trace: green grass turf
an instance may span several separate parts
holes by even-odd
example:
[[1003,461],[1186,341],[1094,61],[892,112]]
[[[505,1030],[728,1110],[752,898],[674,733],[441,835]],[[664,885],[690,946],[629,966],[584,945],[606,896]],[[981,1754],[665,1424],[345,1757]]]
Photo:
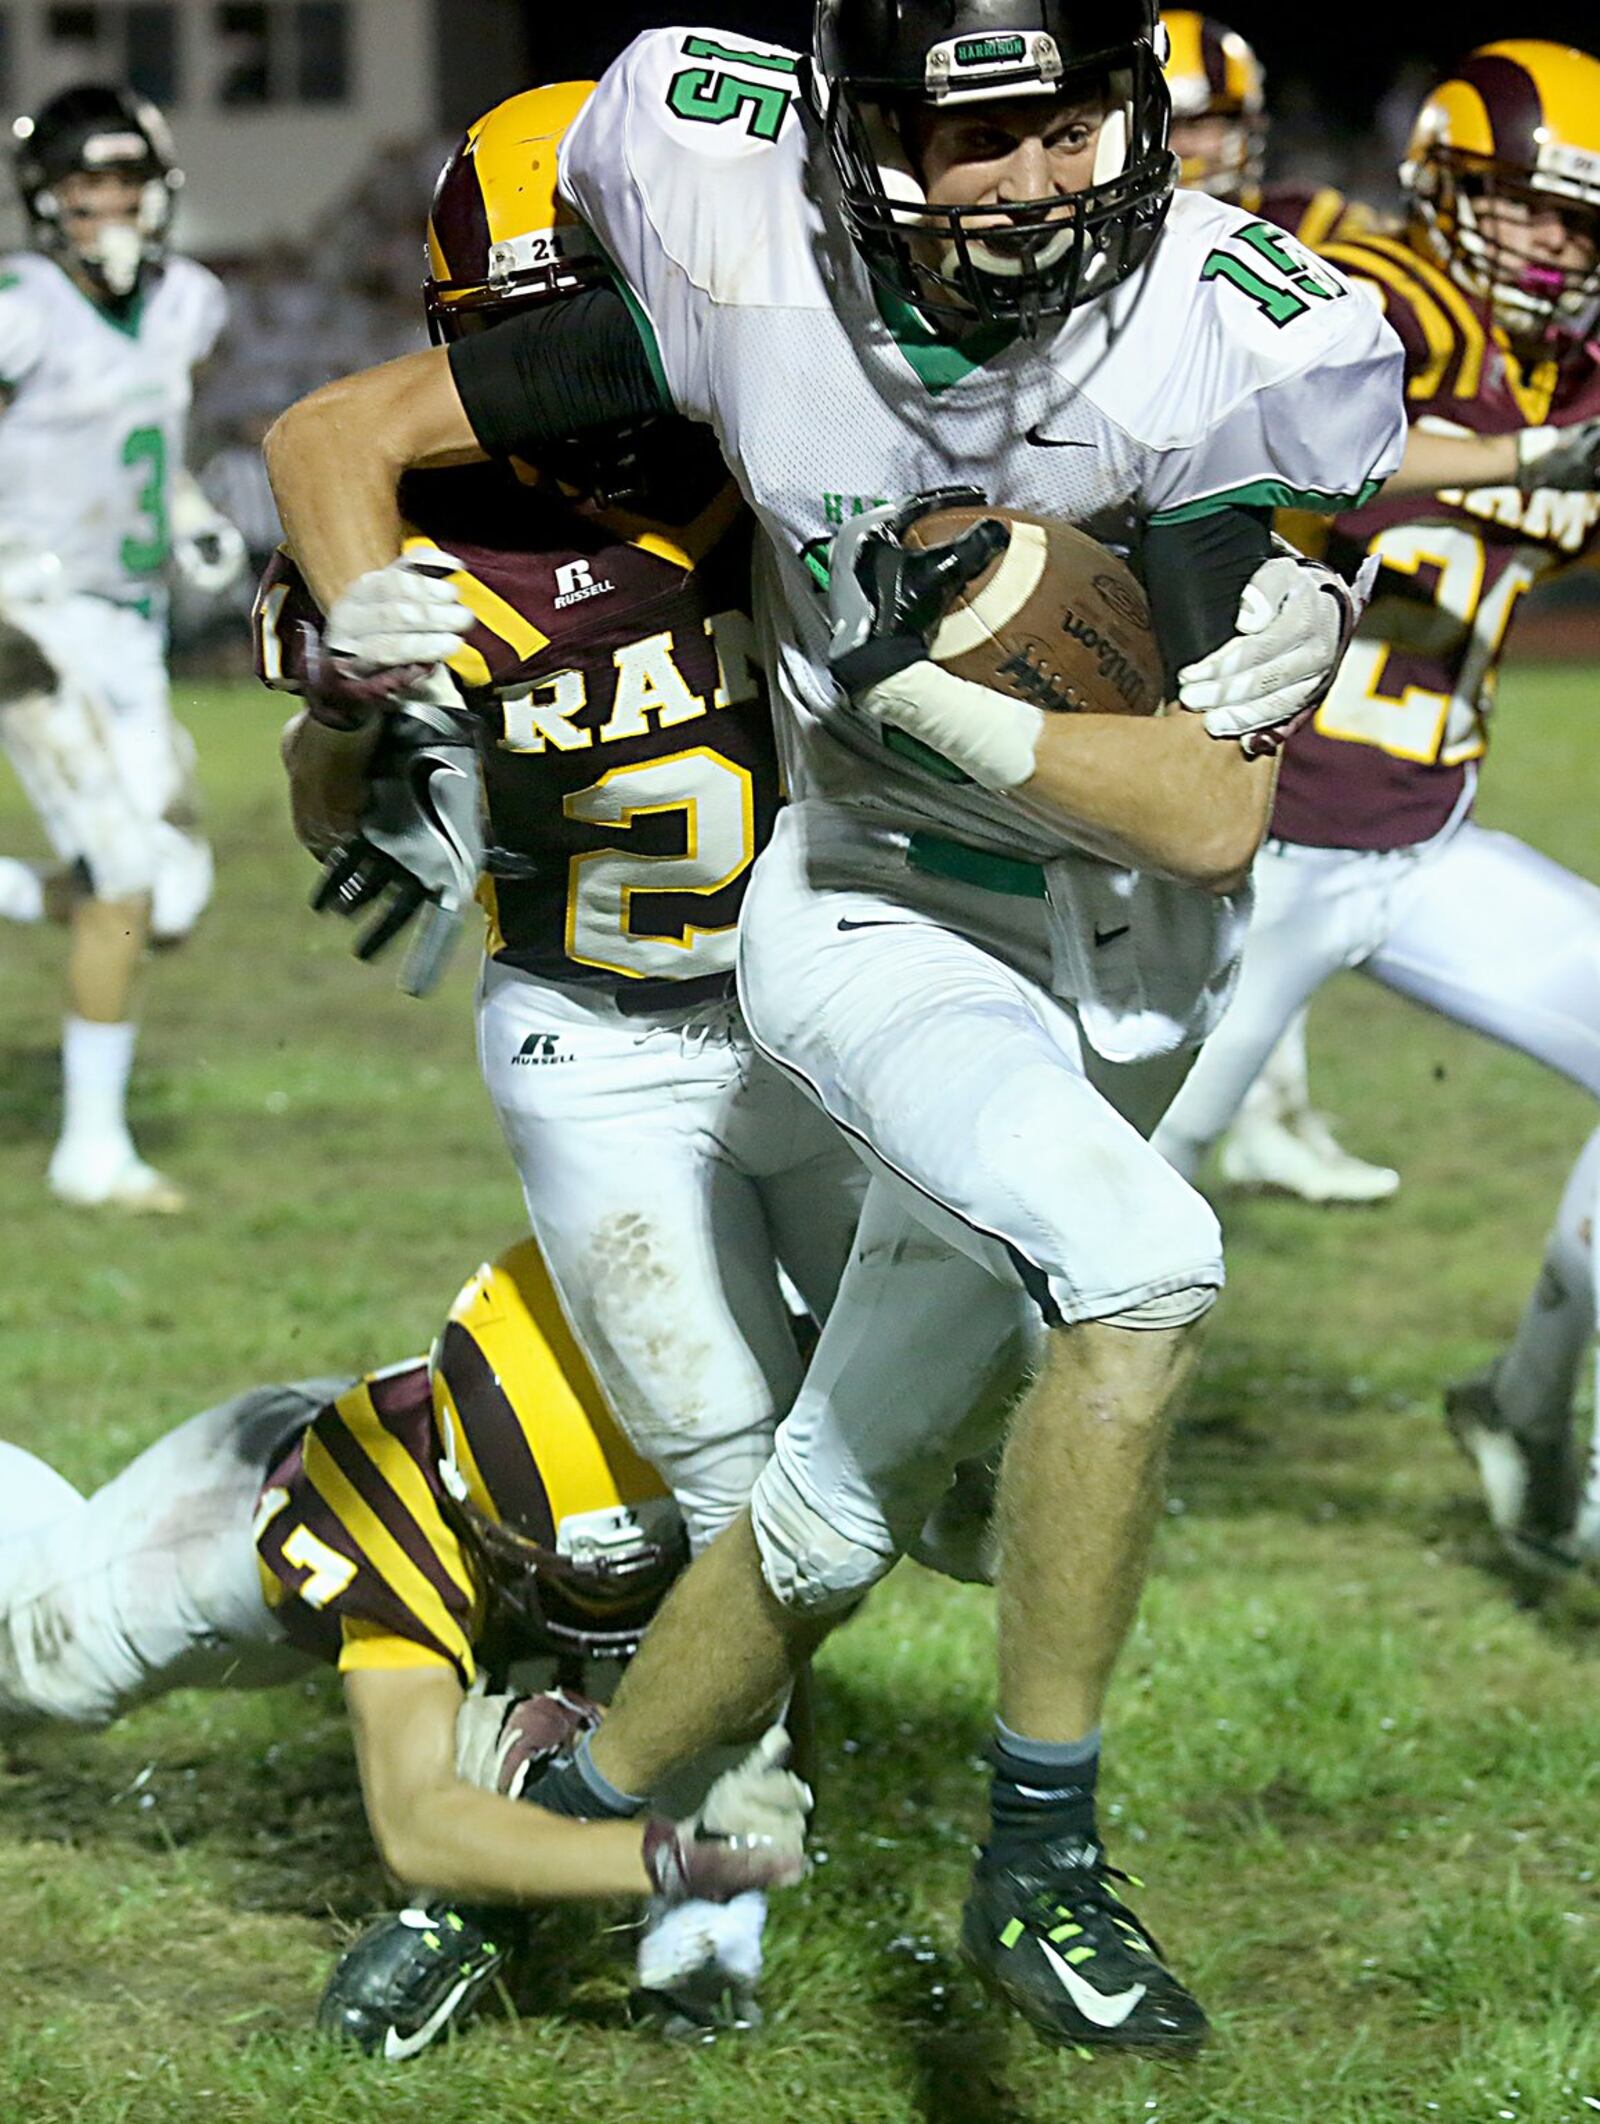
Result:
[[[97,1738],[49,1736],[13,1753],[0,1784],[0,2124],[628,2119],[780,2124],[1399,2124],[1576,2124],[1600,2110],[1600,1900],[1595,1892],[1600,1600],[1582,1589],[1541,1610],[1518,1604],[1437,1417],[1438,1383],[1486,1357],[1512,1326],[1562,1176],[1589,1126],[1588,1102],[1536,1068],[1349,979],[1313,1015],[1315,1086],[1353,1147],[1404,1169],[1399,1202],[1378,1212],[1319,1213],[1277,1201],[1229,1205],[1232,1277],[1179,1453],[1156,1577],[1115,1697],[1106,1792],[1119,1858],[1150,1883],[1139,1903],[1217,2018],[1216,2046],[1192,2066],[1063,2057],[981,2004],[951,1953],[967,1855],[981,1817],[991,1624],[987,1597],[903,1569],[824,1657],[822,1864],[775,1916],[764,2033],[702,2054],[665,2050],[624,2027],[624,1943],[583,1915],[558,1915],[519,1984],[520,2020],[493,2018],[448,2053],[392,2069],[319,2049],[306,2024],[333,1950],[385,1894],[366,1843],[335,1689],[321,1681],[260,1698],[178,1697]],[[222,862],[220,901],[191,950],[152,968],[135,1114],[143,1144],[196,1192],[195,1214],[166,1226],[101,1223],[51,1206],[39,1185],[52,1127],[58,940],[40,932],[0,934],[0,1214],[5,1234],[3,1431],[91,1485],[178,1418],[247,1382],[394,1359],[422,1343],[466,1270],[518,1229],[519,1202],[472,1065],[466,965],[432,1005],[410,1004],[303,911],[307,875],[282,823],[271,709],[250,689],[187,690]],[[1594,865],[1596,673],[1532,669],[1511,675],[1483,811],[1579,867]],[[37,845],[9,789],[0,799],[0,848]]]

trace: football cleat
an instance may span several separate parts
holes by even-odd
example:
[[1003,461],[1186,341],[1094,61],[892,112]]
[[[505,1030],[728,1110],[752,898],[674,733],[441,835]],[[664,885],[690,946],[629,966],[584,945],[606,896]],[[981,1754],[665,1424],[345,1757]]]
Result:
[[438,1903],[407,1909],[374,1923],[340,1958],[319,2003],[316,2024],[322,2035],[392,2061],[411,2058],[469,2019],[485,1990],[503,1970],[521,1937],[522,1926],[516,1911]]
[[189,1204],[184,1191],[159,1171],[145,1163],[129,1145],[103,1153],[96,1147],[84,1152],[63,1142],[52,1155],[47,1176],[49,1188],[57,1199],[73,1207],[112,1209],[135,1215],[168,1215],[182,1213]]
[[1020,2012],[1043,2036],[1066,2045],[1188,2052],[1203,2043],[1210,2028],[1202,2008],[1163,1964],[1157,1943],[1115,1892],[1111,1882],[1131,1879],[1108,1865],[1099,1846],[1070,1834],[1001,1861],[985,1855],[977,1865],[963,1915],[960,1947],[988,1989]]
[[1550,1579],[1565,1576],[1581,1561],[1576,1526],[1579,1514],[1580,1475],[1569,1430],[1554,1438],[1526,1437],[1513,1429],[1497,1403],[1494,1390],[1495,1367],[1445,1387],[1445,1423],[1458,1446],[1476,1466],[1492,1522],[1509,1556],[1520,1568]]
[[1401,1183],[1397,1170],[1363,1161],[1344,1149],[1333,1133],[1326,1116],[1313,1110],[1302,1110],[1287,1117],[1244,1114],[1224,1138],[1219,1151],[1219,1169],[1222,1179],[1233,1187],[1287,1193],[1314,1204],[1372,1204],[1393,1198]]

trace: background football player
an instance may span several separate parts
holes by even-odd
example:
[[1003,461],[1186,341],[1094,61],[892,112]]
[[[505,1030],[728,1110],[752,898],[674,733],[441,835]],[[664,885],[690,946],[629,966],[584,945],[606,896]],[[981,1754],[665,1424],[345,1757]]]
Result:
[[[1600,493],[1554,491],[1575,478],[1594,488],[1592,420],[1600,408],[1600,366],[1587,336],[1600,294],[1600,61],[1554,44],[1510,40],[1471,54],[1425,101],[1401,173],[1412,216],[1404,235],[1371,234],[1329,245],[1329,256],[1371,288],[1406,345],[1409,417],[1498,450],[1504,486],[1418,498],[1392,492],[1305,534],[1346,567],[1369,557],[1381,565],[1373,600],[1323,706],[1285,752],[1269,843],[1256,865],[1258,905],[1234,1002],[1156,1135],[1183,1171],[1193,1171],[1289,1018],[1335,969],[1355,966],[1395,989],[1532,1055],[1600,1094],[1600,888],[1470,817],[1503,646],[1523,592],[1597,550]],[[1587,1153],[1567,1190],[1554,1242],[1573,1302],[1548,1309],[1545,1332],[1531,1307],[1505,1380],[1477,1382],[1452,1397],[1456,1434],[1478,1459],[1496,1522],[1522,1561],[1549,1567],[1570,1556],[1577,1495],[1570,1440],[1571,1337],[1593,1322],[1582,1230],[1592,1218],[1596,1157]]]
[[[798,1872],[803,1790],[766,1756],[716,1789],[701,1816],[707,1835],[756,1835],[754,1847],[699,1846],[693,1826],[580,1825],[514,1803],[533,1762],[571,1742],[597,1715],[573,1690],[630,1653],[687,1552],[681,1520],[660,1479],[632,1453],[573,1342],[534,1244],[526,1241],[464,1286],[431,1355],[354,1381],[322,1380],[253,1389],[181,1424],[88,1499],[21,1447],[0,1443],[0,1735],[55,1722],[96,1729],[175,1687],[265,1687],[327,1662],[342,1675],[368,1818],[382,1860],[401,1881],[435,1899],[346,1954],[322,2008],[329,2033],[405,2056],[464,2015],[519,1941],[515,1911],[482,1907],[606,1895],[735,1896]],[[524,1683],[565,1684],[529,1700],[504,1694],[512,1667]]]
[[[1254,48],[1237,30],[1196,11],[1166,10],[1160,18],[1170,38],[1165,68],[1173,103],[1171,146],[1180,159],[1180,184],[1238,204],[1315,246],[1333,233],[1377,225],[1377,217],[1330,186],[1266,181],[1265,166],[1270,124],[1264,70]],[[1373,1203],[1391,1197],[1400,1184],[1397,1171],[1356,1158],[1336,1139],[1327,1116],[1312,1105],[1308,1076],[1305,1011],[1292,1020],[1242,1102],[1240,1116],[1219,1144],[1219,1172],[1231,1184],[1282,1189],[1314,1202]]]
[[[1260,492],[1355,494],[1399,460],[1398,349],[1372,310],[1285,249],[1277,270],[1314,281],[1306,295],[1251,295],[1238,211],[1193,196],[1175,201],[1151,10],[898,6],[846,0],[820,10],[815,118],[802,115],[797,55],[671,31],[641,39],[568,136],[562,181],[628,279],[633,296],[554,321],[524,317],[285,417],[268,451],[295,550],[325,603],[390,562],[400,543],[396,474],[473,448],[525,455],[575,423],[672,403],[716,427],[769,534],[763,554],[793,791],[746,904],[740,980],[759,1036],[870,1149],[920,1223],[1041,1309],[1050,1350],[1010,1433],[1002,1485],[1002,1710],[989,1849],[972,1886],[965,1943],[987,1978],[1053,2035],[1079,2041],[1190,2045],[1205,2021],[1112,1890],[1092,1811],[1100,1702],[1143,1575],[1166,1418],[1220,1273],[1214,1223],[1100,1091],[1117,1077],[1088,1051],[1171,1078],[1220,1005],[1242,911],[1229,897],[1266,822],[1271,767],[1243,756],[1318,697],[1349,609],[1335,582],[1272,554]],[[915,509],[874,506],[973,467],[1004,502],[1141,542],[1159,629],[1193,718],[1051,717],[948,677],[926,659],[932,587],[993,557],[992,533],[920,568],[896,541]],[[884,1568],[876,1500],[860,1472],[784,1450],[792,1419],[756,1489],[754,1520],[712,1545],[649,1687],[671,1705],[665,1755],[722,1729],[731,1698],[766,1702],[794,1655]],[[860,534],[836,556],[835,649],[801,552],[846,518]],[[1062,1982],[1039,1912],[1066,1909],[1093,1964]],[[643,1773],[637,1724],[618,1748],[579,1755],[618,1786]],[[1236,420],[1204,398],[1203,379],[1228,374]],[[941,756],[885,743],[886,724]]]
[[[146,940],[172,944],[190,930],[211,895],[212,859],[198,822],[191,741],[172,716],[165,662],[166,570],[173,560],[199,588],[221,589],[243,566],[244,545],[182,468],[192,371],[210,352],[225,320],[225,295],[212,273],[167,249],[180,176],[161,115],[123,90],[89,84],[65,90],[15,128],[14,171],[36,246],[0,263],[0,740],[57,853],[73,871],[64,885],[71,931],[63,1047],[63,1118],[48,1172],[51,1190],[70,1203],[162,1212],[182,1207],[181,1191],[137,1156],[124,1106],[137,1033],[131,1007]],[[0,861],[0,913],[30,921],[45,912],[46,883],[27,865]]]

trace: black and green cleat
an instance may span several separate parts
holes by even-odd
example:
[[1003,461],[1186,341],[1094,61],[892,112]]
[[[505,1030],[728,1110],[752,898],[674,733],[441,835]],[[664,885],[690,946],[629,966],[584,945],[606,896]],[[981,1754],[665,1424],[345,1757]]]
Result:
[[1210,2027],[1198,2003],[1163,1964],[1157,1944],[1110,1885],[1131,1878],[1108,1866],[1098,1846],[1069,1835],[999,1861],[986,1854],[977,1865],[963,1915],[961,1949],[989,1989],[1016,2009],[1044,2036],[1068,2046],[1138,2048],[1174,2053],[1192,2051],[1204,2043]]
[[505,1968],[522,1934],[516,1911],[435,1903],[423,1908],[411,1908],[375,1923],[340,1957],[319,2004],[316,2026],[324,2035],[372,2054],[399,2061],[417,2055],[441,2036],[465,2024],[486,1989]]

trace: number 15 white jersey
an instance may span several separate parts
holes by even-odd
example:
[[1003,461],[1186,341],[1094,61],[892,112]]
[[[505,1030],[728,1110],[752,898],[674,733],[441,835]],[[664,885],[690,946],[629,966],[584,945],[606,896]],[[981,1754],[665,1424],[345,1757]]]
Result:
[[170,553],[170,483],[182,464],[193,369],[210,354],[226,320],[227,302],[220,281],[194,260],[172,258],[121,321],[89,299],[57,263],[32,251],[0,259],[0,380],[10,401],[0,411],[0,545],[54,553],[62,565],[61,589],[159,610],[160,579]]
[[955,350],[871,283],[846,234],[829,159],[801,99],[797,56],[778,47],[676,28],[643,35],[608,71],[565,142],[562,187],[614,258],[652,334],[666,390],[682,413],[711,424],[776,554],[772,607],[791,793],[837,797],[893,823],[957,823],[965,839],[1011,854],[1053,855],[1061,843],[1004,799],[950,783],[891,753],[844,705],[827,671],[823,604],[803,553],[854,512],[927,488],[962,482],[1011,507],[1072,522],[1124,550],[1140,526],[1241,503],[1343,509],[1397,467],[1405,439],[1401,345],[1374,306],[1282,232],[1202,195],[1179,194],[1147,263],[1124,283],[1031,341],[994,331]]

